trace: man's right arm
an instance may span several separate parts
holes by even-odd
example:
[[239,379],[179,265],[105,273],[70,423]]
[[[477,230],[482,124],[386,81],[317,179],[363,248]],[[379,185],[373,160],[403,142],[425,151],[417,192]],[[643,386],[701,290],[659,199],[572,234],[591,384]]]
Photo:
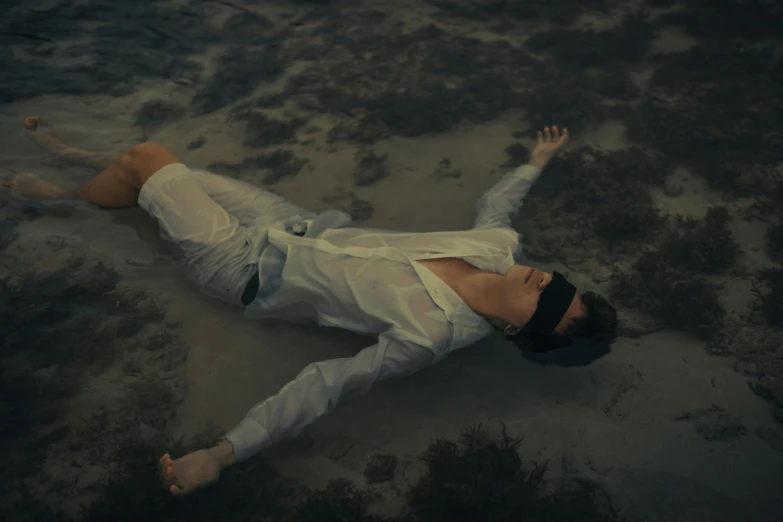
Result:
[[408,339],[405,332],[393,330],[380,335],[378,344],[365,348],[353,357],[336,359],[310,364],[292,381],[283,387],[277,394],[254,406],[239,425],[226,435],[226,441],[210,450],[219,461],[231,463],[247,459],[265,447],[295,435],[304,427],[325,413],[335,408],[340,400],[364,393],[378,380],[410,374],[431,364],[443,354],[444,347],[438,342],[431,342],[425,339]]

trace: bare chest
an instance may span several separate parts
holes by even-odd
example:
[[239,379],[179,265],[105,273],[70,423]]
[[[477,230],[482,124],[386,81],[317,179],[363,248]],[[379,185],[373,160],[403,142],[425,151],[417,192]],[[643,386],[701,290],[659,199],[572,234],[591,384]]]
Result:
[[437,259],[424,259],[417,261],[425,266],[454,290],[457,291],[457,283],[463,279],[467,275],[476,272],[478,269],[469,263],[461,259],[455,258],[441,258]]

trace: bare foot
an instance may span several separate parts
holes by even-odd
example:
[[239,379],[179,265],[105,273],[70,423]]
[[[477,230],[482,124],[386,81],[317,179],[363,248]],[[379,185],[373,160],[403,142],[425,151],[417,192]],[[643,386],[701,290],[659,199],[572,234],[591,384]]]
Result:
[[54,135],[52,128],[38,116],[31,116],[24,119],[24,124],[28,135],[33,141],[46,148],[56,151],[62,151],[69,147]]
[[76,163],[103,170],[113,164],[116,159],[116,155],[109,153],[100,153],[82,150],[68,145],[60,139],[56,137],[52,128],[40,116],[32,116],[25,118],[24,123],[28,135],[33,141],[46,148],[56,153],[61,157]]
[[0,179],[0,188],[4,188],[12,193],[19,194],[26,197],[45,199],[68,197],[73,195],[69,191],[51,183],[40,179],[35,174],[28,172],[17,173],[11,180]]
[[216,456],[208,450],[200,450],[173,461],[167,452],[160,460],[161,474],[164,486],[174,495],[178,496],[185,495],[204,487],[212,484],[218,480],[223,467]]

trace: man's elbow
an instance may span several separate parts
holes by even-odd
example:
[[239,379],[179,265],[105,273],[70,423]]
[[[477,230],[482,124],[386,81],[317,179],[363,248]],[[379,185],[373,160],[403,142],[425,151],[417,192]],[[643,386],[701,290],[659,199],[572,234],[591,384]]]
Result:
[[404,351],[395,356],[386,359],[383,370],[380,376],[383,379],[395,378],[408,376],[428,367],[433,365],[444,357],[445,353],[441,353],[421,346]]

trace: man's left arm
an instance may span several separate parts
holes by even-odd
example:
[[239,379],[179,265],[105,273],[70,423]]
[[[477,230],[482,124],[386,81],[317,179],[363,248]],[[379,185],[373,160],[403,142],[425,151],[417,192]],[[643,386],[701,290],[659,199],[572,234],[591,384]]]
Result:
[[538,132],[538,140],[528,164],[522,166],[507,174],[481,197],[477,205],[477,216],[474,223],[474,228],[502,227],[511,227],[511,221],[518,213],[525,198],[540,175],[543,169],[557,152],[568,140],[568,129],[563,129],[562,134],[556,125]]
[[477,216],[474,223],[474,228],[503,227],[510,227],[512,219],[516,216],[532,186],[541,174],[543,169],[530,164],[526,164],[506,174],[479,199],[477,206]]

